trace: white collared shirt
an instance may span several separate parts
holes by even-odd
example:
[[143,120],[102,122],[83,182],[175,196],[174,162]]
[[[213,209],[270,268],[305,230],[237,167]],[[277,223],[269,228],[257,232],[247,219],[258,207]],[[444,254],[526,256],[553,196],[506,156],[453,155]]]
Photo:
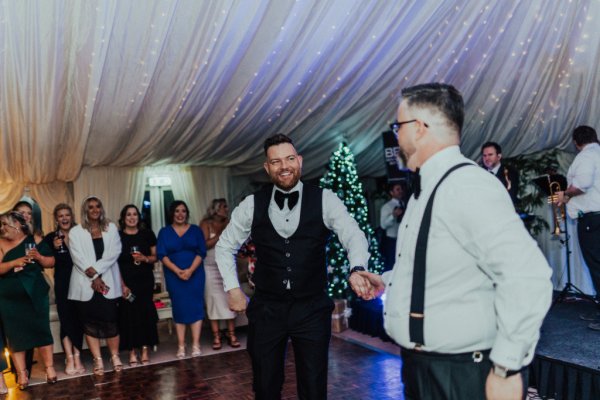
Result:
[[567,204],[567,211],[570,217],[574,219],[578,218],[578,213],[583,213],[600,211],[600,145],[597,143],[589,143],[579,152],[568,170],[567,177],[568,186],[572,185],[585,192],[580,195],[572,197]]
[[[539,335],[539,329],[550,304],[552,292],[551,270],[543,255],[515,212],[507,191],[497,183],[498,179],[479,167],[465,166],[451,173],[438,189],[434,201],[427,253],[426,287],[425,291],[424,350],[452,354],[492,348],[491,360],[510,369],[518,369],[531,361]],[[418,199],[411,197],[399,230],[396,262],[392,271],[384,273],[383,278],[386,283],[385,315],[384,320],[386,332],[402,346],[413,349],[414,343],[409,340],[409,314],[416,240],[426,204],[435,186],[445,172],[457,164],[470,161],[461,154],[458,146],[452,146],[434,154],[420,169],[422,193]]]
[[[230,222],[222,234],[215,247],[216,261],[223,278],[225,292],[239,286],[235,265],[235,255],[240,247],[250,235],[253,220],[254,206],[254,195],[249,195],[232,212]],[[336,233],[342,245],[348,253],[348,258],[351,266],[362,266],[367,267],[369,257],[368,244],[364,234],[356,221],[348,212],[343,202],[330,189],[323,189],[322,204],[323,222],[326,227]],[[275,190],[279,190],[274,186],[269,205],[268,213],[273,226],[279,235],[285,238],[292,236],[299,224],[303,190],[303,184],[300,180],[297,185],[288,192],[299,191],[299,201],[291,211],[288,207],[288,199],[285,200],[283,209],[279,208],[274,199]]]
[[395,208],[401,206],[401,204],[399,200],[395,198],[391,198],[390,200],[383,205],[381,209],[380,220],[380,227],[386,231],[386,236],[392,238],[396,238],[397,236],[399,224],[396,217],[392,214]]

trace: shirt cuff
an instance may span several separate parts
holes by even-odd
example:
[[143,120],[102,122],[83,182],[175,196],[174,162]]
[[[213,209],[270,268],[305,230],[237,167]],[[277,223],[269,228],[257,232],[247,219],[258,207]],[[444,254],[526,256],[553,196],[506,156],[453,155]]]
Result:
[[511,370],[518,370],[523,367],[525,358],[529,356],[527,352],[528,348],[520,344],[512,342],[504,338],[497,336],[490,355],[490,359],[495,363]]
[[238,279],[235,277],[223,277],[223,281],[224,291],[227,292],[232,289],[239,288],[240,286]]

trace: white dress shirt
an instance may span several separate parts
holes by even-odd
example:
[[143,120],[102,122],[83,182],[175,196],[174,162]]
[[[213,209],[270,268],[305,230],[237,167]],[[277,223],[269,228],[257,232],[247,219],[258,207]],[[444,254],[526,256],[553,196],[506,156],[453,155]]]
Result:
[[[515,211],[507,191],[497,183],[497,178],[474,164],[452,172],[438,189],[434,201],[427,253],[424,323],[424,350],[451,354],[490,349],[492,361],[510,369],[518,369],[531,362],[543,319],[549,307],[552,293],[551,269]],[[422,191],[419,199],[411,198],[400,227],[394,269],[383,274],[387,294],[384,305],[384,325],[389,335],[405,348],[415,348],[409,337],[409,314],[416,240],[426,204],[435,186],[445,172],[457,164],[470,161],[461,154],[458,146],[452,146],[437,153],[426,161],[420,170]]]
[[[240,246],[246,241],[250,234],[253,220],[254,206],[254,195],[249,195],[232,212],[231,219],[216,245],[216,261],[223,278],[225,292],[239,286],[235,263],[235,255]],[[346,249],[351,266],[362,266],[366,268],[369,257],[368,244],[364,234],[353,217],[348,212],[342,201],[330,189],[323,189],[322,203],[323,221],[325,226],[336,233],[342,245]],[[268,211],[269,217],[277,233],[286,239],[294,234],[299,224],[303,190],[303,183],[299,181],[297,185],[288,192],[299,191],[299,201],[291,211],[288,207],[288,199],[285,200],[283,209],[279,208],[274,200],[275,186],[272,193]]]
[[90,266],[94,268],[98,274],[102,275],[102,279],[109,288],[109,292],[104,296],[109,299],[117,298],[122,296],[121,281],[119,267],[117,261],[121,251],[121,242],[117,227],[114,223],[109,223],[107,231],[101,233],[104,244],[104,251],[101,259],[97,261],[91,234],[80,225],[77,225],[69,231],[69,247],[74,267],[72,270],[68,294],[68,298],[72,300],[83,301],[87,301],[91,299],[94,291],[91,286],[92,280],[84,273]]
[[600,211],[600,145],[597,143],[588,143],[583,148],[575,158],[568,171],[567,176],[568,186],[573,185],[585,193],[571,198],[567,204],[567,212],[572,219],[577,219],[579,213],[595,212]]
[[402,206],[401,201],[395,198],[392,198],[382,206],[380,216],[380,224],[381,228],[385,230],[386,236],[392,238],[396,238],[397,236],[399,224],[396,217],[393,214],[394,208]]

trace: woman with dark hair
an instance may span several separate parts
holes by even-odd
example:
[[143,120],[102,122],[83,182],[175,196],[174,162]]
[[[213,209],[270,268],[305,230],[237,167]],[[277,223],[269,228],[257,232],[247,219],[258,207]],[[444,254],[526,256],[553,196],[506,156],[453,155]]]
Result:
[[40,243],[44,237],[42,230],[36,227],[34,222],[33,215],[33,206],[27,201],[22,200],[17,202],[13,208],[13,210],[22,214],[25,220],[28,225],[29,231],[33,236],[36,243]]
[[146,229],[141,221],[139,209],[134,204],[128,204],[121,210],[119,222],[122,250],[118,260],[121,273],[123,288],[123,299],[120,305],[120,348],[129,350],[129,366],[138,366],[137,348],[141,350],[141,363],[145,365],[150,362],[149,349],[158,343],[157,323],[158,317],[153,300],[154,277],[153,268],[156,261],[156,237],[150,229]]
[[168,214],[170,225],[161,229],[158,236],[157,249],[158,258],[162,261],[167,289],[172,303],[173,317],[176,327],[178,345],[177,358],[185,358],[185,335],[186,325],[190,326],[192,337],[192,349],[191,356],[196,357],[201,355],[200,341],[201,325],[204,318],[204,293],[205,275],[202,263],[206,253],[204,235],[198,226],[189,223],[189,211],[185,202],[178,200],[171,202]]
[[70,232],[70,248],[74,267],[72,271],[68,294],[68,298],[76,302],[79,317],[82,323],[87,344],[94,358],[93,371],[95,375],[104,375],[104,369],[100,346],[100,339],[105,339],[111,355],[111,361],[115,372],[120,372],[123,366],[119,356],[118,301],[122,294],[122,284],[117,260],[121,252],[121,242],[117,227],[105,217],[105,213],[102,203],[98,197],[90,196],[83,201],[81,209],[81,224],[72,228]]
[[236,314],[229,309],[227,295],[224,289],[222,277],[218,269],[215,259],[215,246],[221,234],[229,222],[229,210],[228,205],[225,199],[221,198],[212,201],[206,215],[200,223],[200,226],[206,239],[207,254],[204,263],[206,277],[205,294],[206,309],[213,335],[213,343],[212,348],[219,351],[222,347],[219,325],[219,321],[224,319],[227,323],[227,340],[230,346],[236,348],[241,346],[235,334],[235,328],[234,319]]
[[37,347],[46,367],[47,383],[56,383],[57,377],[53,364],[53,356],[52,349],[53,339],[50,331],[48,285],[42,275],[42,268],[53,268],[55,261],[50,249],[43,243],[36,245],[27,223],[21,213],[13,211],[0,217],[0,230],[2,238],[0,242],[0,255],[2,259],[0,266],[0,320],[17,372],[17,385],[23,391],[28,385],[29,381],[25,358],[26,350]]
[[70,375],[86,372],[80,358],[80,353],[83,343],[83,329],[77,313],[75,302],[68,299],[68,293],[73,263],[69,249],[69,233],[75,222],[71,206],[62,202],[54,208],[53,215],[55,222],[55,230],[44,237],[43,241],[52,249],[55,260],[54,283],[55,300],[60,323],[60,335],[63,349],[66,357],[65,364],[65,374]]

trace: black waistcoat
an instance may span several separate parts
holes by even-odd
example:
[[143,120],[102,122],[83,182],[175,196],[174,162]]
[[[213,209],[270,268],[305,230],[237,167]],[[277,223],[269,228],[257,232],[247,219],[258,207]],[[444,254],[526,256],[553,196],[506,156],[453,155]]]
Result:
[[[276,297],[290,296],[296,298],[301,298],[326,292],[327,286],[326,255],[326,245],[331,233],[323,223],[322,204],[322,189],[315,186],[304,184],[302,198],[300,213],[298,229],[287,240],[278,234],[270,220],[268,212],[273,186],[270,185],[254,193],[254,210],[251,236],[255,246],[257,258],[253,280],[256,286],[257,294]],[[286,289],[289,281],[290,289]]]

